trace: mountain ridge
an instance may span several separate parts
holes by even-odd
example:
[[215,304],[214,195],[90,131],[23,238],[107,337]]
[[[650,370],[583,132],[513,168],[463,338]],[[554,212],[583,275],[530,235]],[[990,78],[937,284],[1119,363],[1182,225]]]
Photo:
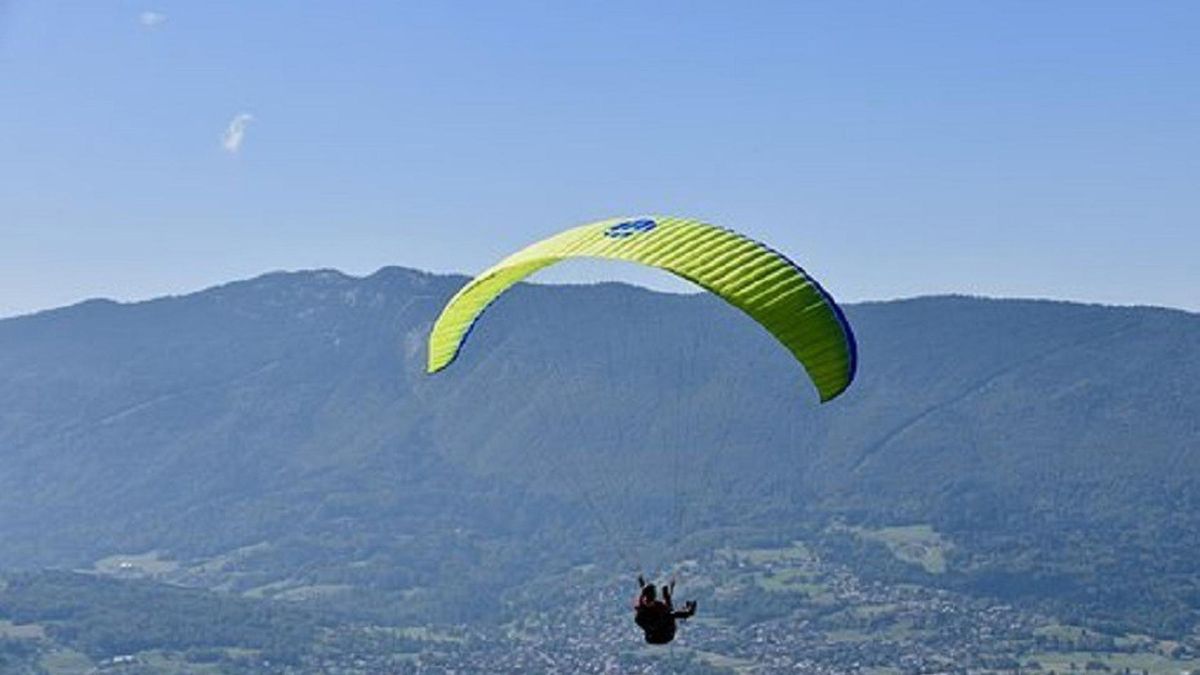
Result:
[[[367,274],[357,275],[326,267],[271,270],[260,274],[178,293],[170,293],[137,300],[119,300],[103,296],[90,297],[69,304],[41,309],[21,314],[0,317],[0,322],[27,318],[79,308],[86,305],[113,306],[130,306],[188,297],[213,291],[241,287],[261,281],[275,279],[291,279],[328,276],[346,282],[363,281],[383,276],[393,276],[453,280],[464,284],[471,278],[471,274],[452,272],[432,272],[400,265],[387,265]],[[864,307],[930,299],[965,299],[1004,302],[1016,302],[1045,303],[1118,309],[1135,309],[1158,310],[1196,316],[1200,316],[1200,312],[1177,307],[1140,303],[1131,304],[1032,296],[1003,296],[957,292],[943,292],[861,300],[838,303],[846,307]],[[610,281],[562,282],[544,283],[534,279],[522,283],[528,285],[566,287],[578,287],[616,285],[666,295],[703,295],[705,291],[698,289],[689,293],[665,292],[637,284],[618,280]]]

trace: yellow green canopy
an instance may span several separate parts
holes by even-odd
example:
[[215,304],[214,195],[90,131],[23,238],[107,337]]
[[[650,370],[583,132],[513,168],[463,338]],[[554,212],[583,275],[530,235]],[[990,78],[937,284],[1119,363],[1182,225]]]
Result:
[[659,268],[693,282],[742,310],[776,337],[805,368],[824,402],[834,398],[850,385],[856,370],[856,346],[851,328],[833,299],[795,263],[767,246],[730,230],[693,220],[673,217],[648,216],[606,220],[566,230],[514,253],[472,280],[452,297],[435,322],[429,339],[428,370],[431,374],[448,366],[456,357],[474,323],[490,303],[510,287],[536,271],[568,258],[589,257],[625,260]]

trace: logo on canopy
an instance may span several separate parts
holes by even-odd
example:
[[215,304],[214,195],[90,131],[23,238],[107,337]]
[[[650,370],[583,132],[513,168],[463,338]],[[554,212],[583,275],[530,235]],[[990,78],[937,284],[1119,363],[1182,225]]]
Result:
[[605,237],[621,239],[630,237],[654,229],[656,225],[655,221],[650,219],[640,219],[638,220],[625,221],[611,226],[604,232]]

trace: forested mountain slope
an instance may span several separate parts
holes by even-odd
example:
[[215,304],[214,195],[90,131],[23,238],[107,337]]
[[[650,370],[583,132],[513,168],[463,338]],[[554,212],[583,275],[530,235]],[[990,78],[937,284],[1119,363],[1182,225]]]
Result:
[[646,535],[662,535],[682,553],[738,533],[787,538],[837,522],[858,526],[928,523],[954,544],[944,583],[1012,598],[1055,599],[1120,618],[1147,603],[1168,610],[1156,621],[1182,625],[1195,619],[1200,559],[1200,316],[1169,310],[943,296],[847,307],[861,347],[859,378],[842,398],[820,406],[800,367],[752,321],[712,297],[659,294],[623,285],[518,287],[488,310],[456,363],[435,377],[424,375],[424,338],[440,306],[465,280],[390,267],[364,279],[329,271],[269,275],[188,295],[132,304],[95,301],[0,323],[0,567],[87,566],[107,556],[154,551],[170,579],[226,589],[306,588],[379,602],[470,618],[498,613],[503,589],[593,559],[613,565]]

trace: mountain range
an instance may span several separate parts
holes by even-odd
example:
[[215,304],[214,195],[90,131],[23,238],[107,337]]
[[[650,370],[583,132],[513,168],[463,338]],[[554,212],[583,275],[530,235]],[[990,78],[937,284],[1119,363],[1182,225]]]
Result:
[[[754,322],[712,296],[664,294],[626,285],[518,286],[489,308],[454,365],[434,377],[424,374],[426,335],[440,307],[466,279],[387,267],[363,279],[331,271],[275,273],[180,296],[127,304],[98,300],[0,322],[0,569],[20,570],[50,567],[139,572],[174,583],[266,597],[323,602],[347,611],[400,621],[496,619],[519,588],[581,565],[598,565],[618,573],[664,566],[737,541],[812,540],[880,578],[911,579],[1161,634],[1187,633],[1200,621],[1200,318],[1177,310],[951,296],[846,305],[860,347],[859,377],[842,397],[822,406],[799,365]],[[946,569],[929,571],[854,533],[909,524],[927,526],[945,542]]]

